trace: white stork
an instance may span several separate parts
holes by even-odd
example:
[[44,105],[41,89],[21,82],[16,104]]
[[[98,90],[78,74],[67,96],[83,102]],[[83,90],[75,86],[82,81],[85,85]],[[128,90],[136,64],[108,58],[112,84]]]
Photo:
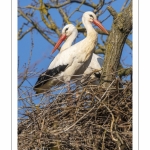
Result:
[[[91,61],[89,65],[85,71],[83,75],[83,80],[82,78],[81,83],[85,81],[89,76],[90,74],[90,81],[93,81],[92,84],[97,85],[99,84],[100,74],[101,74],[101,70],[103,63],[103,59],[99,56],[93,53]],[[76,28],[73,24],[69,24],[65,26],[62,30],[62,36],[60,38],[59,42],[57,42],[57,43],[52,51],[52,55],[54,53],[59,46],[66,38],[67,36],[67,39],[63,45],[62,46],[60,50],[60,52],[61,52],[70,47],[77,36],[78,32]],[[97,70],[98,70],[98,71],[91,75],[91,73]],[[80,83],[78,82],[77,82],[78,84]]]
[[[97,20],[96,16],[93,12],[89,11],[87,12],[85,12],[82,17],[82,21],[87,31],[87,35],[86,38],[67,49],[59,53],[54,59],[51,63],[46,71],[40,75],[34,87],[34,89],[36,92],[37,93],[41,93],[46,91],[50,89],[52,86],[60,84],[64,82],[65,83],[69,83],[72,78],[77,78],[77,75],[82,75],[88,66],[89,66],[94,48],[97,42],[97,33],[92,26],[91,22],[98,26],[101,30],[107,34],[108,34],[107,30],[103,27],[101,23]],[[68,85],[68,89],[69,91],[69,87]]]

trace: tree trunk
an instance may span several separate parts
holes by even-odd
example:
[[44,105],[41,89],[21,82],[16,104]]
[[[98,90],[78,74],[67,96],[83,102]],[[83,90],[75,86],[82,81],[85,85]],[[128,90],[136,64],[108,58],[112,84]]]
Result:
[[104,62],[103,69],[101,77],[101,81],[100,84],[104,86],[102,87],[108,87],[109,85],[116,76],[117,75],[117,71],[120,61],[120,59],[124,45],[128,36],[132,29],[132,1],[131,1],[127,8],[125,8],[122,12],[117,14],[113,8],[109,6],[108,9],[109,11],[112,15],[114,20],[113,23],[112,28],[109,35],[107,40],[105,44],[106,48],[106,50]]

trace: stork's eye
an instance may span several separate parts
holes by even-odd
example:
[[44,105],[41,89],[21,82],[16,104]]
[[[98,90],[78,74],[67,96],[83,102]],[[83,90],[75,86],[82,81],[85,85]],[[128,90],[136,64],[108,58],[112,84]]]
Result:
[[68,29],[67,27],[65,30],[65,33]]
[[93,18],[95,18],[90,14],[89,16]]

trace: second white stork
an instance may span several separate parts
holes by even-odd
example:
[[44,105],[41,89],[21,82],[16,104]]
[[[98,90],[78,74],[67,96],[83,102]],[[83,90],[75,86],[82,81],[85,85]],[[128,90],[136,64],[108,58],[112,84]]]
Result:
[[[92,54],[97,41],[97,33],[92,26],[91,22],[98,26],[101,30],[107,34],[109,33],[107,31],[97,19],[96,15],[92,12],[90,11],[83,13],[82,21],[87,31],[87,34],[86,38],[67,49],[59,53],[54,59],[49,66],[47,71],[46,71],[40,75],[34,87],[34,90],[38,93],[44,92],[50,89],[52,86],[57,85],[63,82],[65,83],[69,83],[71,79],[77,77],[77,76],[78,75],[82,75],[90,63]],[[69,87],[68,85],[68,89],[69,91]],[[78,76],[78,77],[82,77],[80,76]]]

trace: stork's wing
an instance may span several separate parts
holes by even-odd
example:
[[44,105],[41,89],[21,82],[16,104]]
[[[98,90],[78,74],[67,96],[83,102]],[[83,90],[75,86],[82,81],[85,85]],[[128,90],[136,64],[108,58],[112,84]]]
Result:
[[40,75],[34,87],[35,88],[33,89],[38,88],[43,85],[53,77],[58,74],[62,71],[66,70],[64,69],[69,65],[64,65],[60,66],[62,65],[59,66],[54,68],[50,70],[50,69],[47,70]]
[[58,54],[51,63],[48,68],[48,70],[47,70],[40,75],[34,87],[34,89],[40,87],[50,80],[53,76],[54,77],[65,70],[67,67],[71,66],[71,65],[73,62],[76,55],[73,48],[71,51],[70,49],[67,49],[63,51]]

